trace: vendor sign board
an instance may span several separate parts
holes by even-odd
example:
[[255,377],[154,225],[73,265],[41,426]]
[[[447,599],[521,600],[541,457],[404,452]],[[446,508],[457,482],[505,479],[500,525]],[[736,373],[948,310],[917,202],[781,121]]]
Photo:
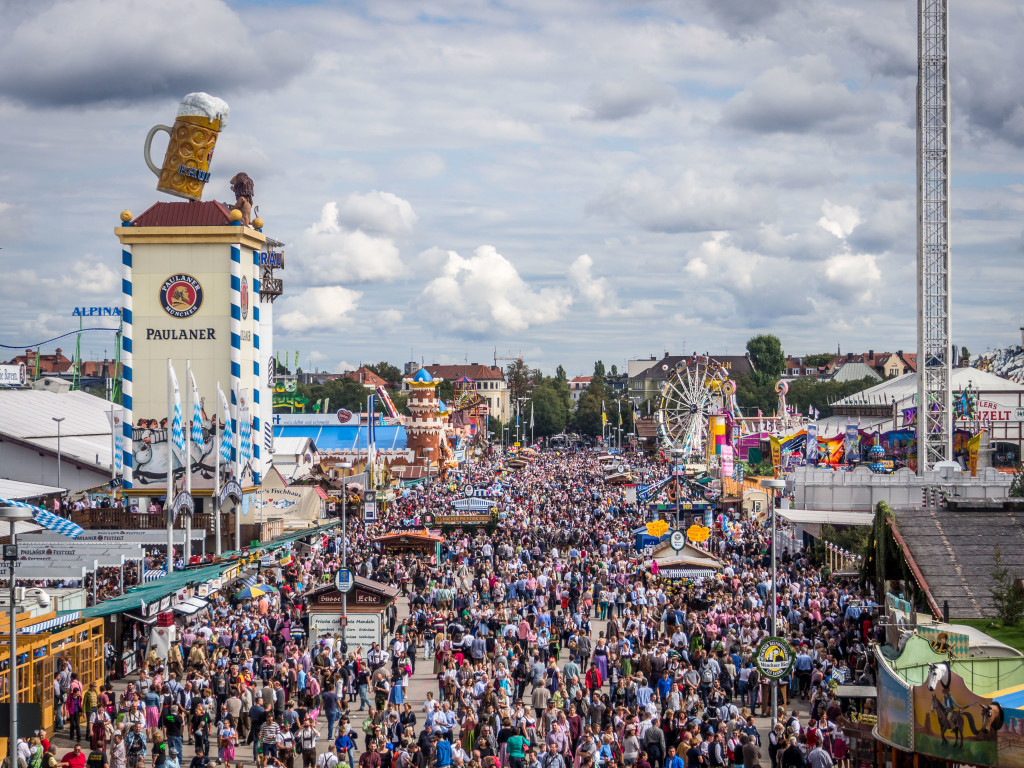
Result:
[[755,664],[763,676],[772,681],[778,681],[787,675],[794,664],[795,656],[792,648],[784,638],[774,636],[770,636],[763,639],[756,648],[754,655]]
[[[372,643],[382,643],[382,618],[380,614],[374,613],[349,613],[347,617],[347,624],[344,628],[345,638],[350,650],[362,647],[364,654],[368,651]],[[344,617],[340,614],[316,614],[310,613],[309,617],[311,629],[316,631],[319,635],[334,634],[342,634]]]

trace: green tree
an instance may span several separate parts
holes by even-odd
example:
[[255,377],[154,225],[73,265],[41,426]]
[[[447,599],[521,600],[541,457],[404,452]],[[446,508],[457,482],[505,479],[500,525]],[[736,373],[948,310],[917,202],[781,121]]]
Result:
[[513,409],[517,398],[528,398],[532,387],[531,378],[532,372],[522,359],[518,359],[509,363],[506,368],[505,373],[506,382],[509,389],[513,404]]
[[556,373],[551,382],[553,387],[558,394],[567,413],[567,420],[573,409],[573,403],[566,372],[560,364],[556,369]]
[[389,389],[400,389],[403,375],[400,369],[386,361],[382,361],[374,364],[367,364],[365,367],[385,380]]
[[339,378],[327,382],[321,385],[299,385],[296,390],[306,396],[310,402],[316,402],[324,398],[330,398],[330,406],[333,411],[342,408],[354,411],[366,408],[367,397],[372,393],[371,389],[360,384],[356,380],[345,378]]
[[777,336],[769,334],[760,334],[749,339],[746,345],[746,349],[750,356],[750,360],[754,370],[755,376],[764,380],[777,381],[785,370],[785,357],[780,340]]
[[998,616],[1004,627],[1014,627],[1024,618],[1024,592],[1021,588],[1019,575],[1012,572],[1003,562],[1001,548],[998,543],[994,546],[993,567],[990,575],[992,582],[988,587],[997,611]]
[[775,381],[769,378],[764,378],[755,373],[738,376],[736,380],[737,391],[736,396],[738,405],[749,415],[755,415],[755,411],[759,411],[765,416],[774,415],[777,409],[778,396],[775,390]]
[[454,384],[452,381],[445,379],[437,386],[437,397],[447,405],[452,406],[455,398]]
[[605,367],[602,361],[598,360],[595,364],[593,376],[599,378],[604,379],[606,375]]
[[1008,493],[1009,497],[1016,498],[1020,498],[1024,497],[1024,466],[1018,465],[1018,466],[1014,473]]
[[545,437],[562,432],[566,425],[568,412],[556,387],[554,380],[546,380],[534,389],[525,411],[527,424],[531,413],[534,418],[534,435],[538,437]]
[[807,355],[802,358],[803,365],[806,367],[818,368],[827,364],[833,359],[834,355],[831,353],[815,353],[817,354]]
[[608,394],[604,381],[603,375],[597,375],[597,366],[595,366],[595,375],[586,389],[581,396],[575,414],[574,425],[578,432],[593,436],[600,436],[603,430],[602,407],[607,408]]
[[613,364],[610,369],[610,376],[614,378],[618,376],[618,374],[617,365]]

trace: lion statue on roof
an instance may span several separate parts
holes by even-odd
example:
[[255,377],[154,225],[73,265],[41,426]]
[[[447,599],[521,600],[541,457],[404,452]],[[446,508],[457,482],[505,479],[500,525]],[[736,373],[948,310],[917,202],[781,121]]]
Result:
[[242,215],[242,223],[245,227],[251,225],[253,205],[254,183],[252,179],[244,172],[239,172],[232,177],[230,181],[230,186],[232,191],[236,197],[236,201],[232,208],[241,211]]

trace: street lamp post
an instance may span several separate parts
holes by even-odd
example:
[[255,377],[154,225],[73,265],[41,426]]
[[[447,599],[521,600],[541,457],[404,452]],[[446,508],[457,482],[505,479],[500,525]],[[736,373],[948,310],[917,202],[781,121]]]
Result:
[[[347,570],[347,509],[346,505],[347,499],[347,471],[352,468],[352,463],[348,461],[337,463],[335,466],[341,468],[342,474],[342,568]],[[347,649],[347,593],[343,593],[343,614],[342,639],[343,647]]]
[[[772,608],[771,633],[773,637],[777,637],[777,614],[778,610],[777,595],[777,574],[776,523],[777,517],[775,499],[775,491],[785,488],[785,482],[780,479],[767,479],[761,481],[761,486],[767,490],[769,496],[771,516],[771,590]],[[777,717],[778,681],[771,681],[771,717],[770,722],[774,723]]]
[[9,569],[9,690],[10,716],[8,746],[8,760],[10,766],[17,766],[18,725],[17,700],[18,687],[17,624],[15,567],[18,557],[15,524],[32,520],[32,511],[26,508],[6,505],[0,507],[0,520],[9,522],[9,543],[3,547],[3,558]]
[[52,420],[56,422],[57,426],[57,472],[56,476],[57,482],[57,486],[61,487],[61,422],[65,420],[66,417],[51,417]]

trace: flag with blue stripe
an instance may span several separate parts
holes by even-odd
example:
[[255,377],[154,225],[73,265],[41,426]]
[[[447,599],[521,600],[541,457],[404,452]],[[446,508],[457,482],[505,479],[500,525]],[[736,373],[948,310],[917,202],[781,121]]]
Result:
[[172,448],[177,455],[182,466],[187,466],[187,458],[185,440],[182,419],[182,411],[179,387],[173,366],[169,365],[169,375],[173,390],[173,409],[170,439]]
[[372,394],[368,396],[367,403],[367,421],[368,425],[367,440],[369,446],[375,446],[375,395]]
[[189,372],[191,382],[193,401],[193,410],[191,432],[191,441],[201,448],[203,445],[202,420],[202,416],[200,400],[198,390],[194,376],[190,370]]
[[240,440],[239,459],[239,463],[243,467],[252,460],[252,426],[248,416],[248,409],[243,409],[243,417],[239,419],[239,436]]
[[225,396],[218,386],[218,392],[224,417],[224,428],[221,435],[220,450],[220,454],[222,461],[229,464],[231,461],[231,454],[233,442],[233,433],[231,423],[230,410]]
[[24,502],[5,499],[0,499],[0,505],[20,507],[31,511],[35,523],[47,529],[73,539],[84,533],[84,529],[71,521],[39,507]]

